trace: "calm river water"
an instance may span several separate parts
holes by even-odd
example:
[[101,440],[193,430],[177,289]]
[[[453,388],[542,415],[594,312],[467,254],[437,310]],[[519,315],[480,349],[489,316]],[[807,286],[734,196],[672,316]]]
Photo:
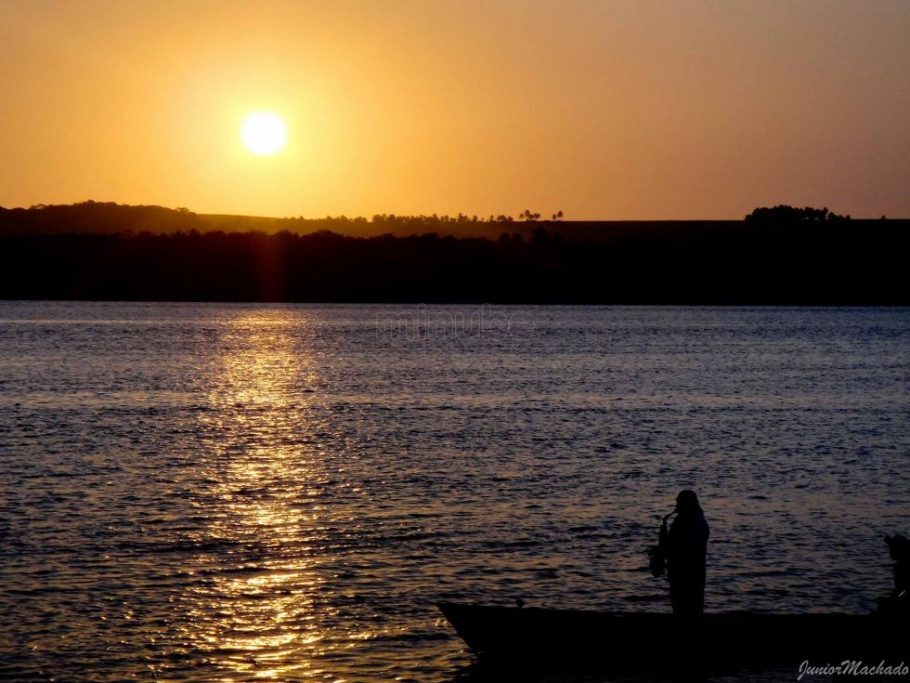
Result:
[[645,549],[679,488],[697,488],[710,523],[708,609],[867,612],[892,584],[883,533],[910,532],[910,429],[907,394],[910,371],[910,311],[898,309],[300,306],[0,302],[0,678],[71,680],[204,680],[425,681],[488,680],[432,605],[438,599],[612,609],[668,610],[664,583],[646,573]]

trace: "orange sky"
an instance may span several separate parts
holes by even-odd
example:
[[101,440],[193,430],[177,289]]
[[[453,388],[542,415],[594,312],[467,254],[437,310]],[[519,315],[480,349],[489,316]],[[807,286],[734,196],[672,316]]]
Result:
[[[421,213],[517,214],[527,207],[546,214],[562,209],[570,219],[739,218],[756,206],[778,203],[821,205],[856,216],[910,216],[910,3],[905,0],[714,0],[546,1],[415,0],[303,2],[2,0],[0,10],[0,206],[98,200],[188,207],[199,212],[314,217],[328,214]],[[254,110],[272,110],[285,118],[290,139],[283,153],[256,158],[239,142],[242,117]]]

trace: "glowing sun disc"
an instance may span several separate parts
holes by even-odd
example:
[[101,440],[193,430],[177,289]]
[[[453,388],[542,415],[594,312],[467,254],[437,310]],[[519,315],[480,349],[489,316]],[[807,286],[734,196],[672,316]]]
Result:
[[253,153],[259,155],[273,155],[280,151],[285,145],[287,141],[287,131],[283,120],[276,114],[269,112],[258,112],[250,115],[244,121],[242,131],[242,139],[245,146]]

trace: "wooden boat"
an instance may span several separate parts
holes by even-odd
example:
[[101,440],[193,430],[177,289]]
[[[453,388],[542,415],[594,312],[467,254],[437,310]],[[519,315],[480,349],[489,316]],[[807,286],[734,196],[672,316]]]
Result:
[[857,615],[833,613],[777,614],[734,612],[707,614],[696,621],[684,622],[671,614],[606,612],[476,605],[442,602],[436,604],[469,647],[487,657],[507,658],[528,663],[550,661],[595,664],[598,668],[659,667],[684,662],[696,662],[708,667],[781,665],[798,667],[805,660],[814,663],[839,663],[846,659],[898,664],[910,654],[905,623],[898,629],[897,619],[874,615]]

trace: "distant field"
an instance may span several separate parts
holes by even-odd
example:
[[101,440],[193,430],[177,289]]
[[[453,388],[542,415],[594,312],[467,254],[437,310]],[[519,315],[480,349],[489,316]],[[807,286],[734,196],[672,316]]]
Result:
[[[272,234],[286,231],[300,236],[328,230],[349,237],[372,237],[389,234],[401,237],[428,234],[466,238],[499,239],[504,233],[530,239],[536,231],[542,230],[566,240],[605,243],[630,240],[665,241],[670,245],[673,241],[718,236],[743,229],[743,220],[711,221],[688,220],[636,221],[511,221],[507,222],[439,217],[376,217],[372,219],[337,217],[315,218],[281,218],[194,213],[184,209],[171,209],[155,206],[131,206],[86,201],[76,205],[42,206],[25,209],[0,209],[0,235],[55,234],[73,233],[84,234],[140,233],[167,234],[196,231],[201,233],[216,232],[234,233],[257,232]],[[883,228],[880,220],[856,220],[850,222],[851,230]],[[910,220],[892,220],[887,221],[887,230],[910,230]]]
[[647,236],[656,239],[682,233],[723,231],[742,224],[742,221],[526,221],[501,222],[477,221],[427,223],[354,221],[343,221],[323,219],[284,219],[259,217],[200,214],[198,231],[202,232],[213,231],[236,232],[259,231],[271,234],[283,231],[299,234],[307,234],[321,230],[330,230],[342,235],[356,237],[372,237],[388,234],[399,236],[415,236],[430,233],[461,238],[478,238],[497,239],[504,233],[521,235],[527,238],[540,228],[571,241],[610,241],[627,237]]

